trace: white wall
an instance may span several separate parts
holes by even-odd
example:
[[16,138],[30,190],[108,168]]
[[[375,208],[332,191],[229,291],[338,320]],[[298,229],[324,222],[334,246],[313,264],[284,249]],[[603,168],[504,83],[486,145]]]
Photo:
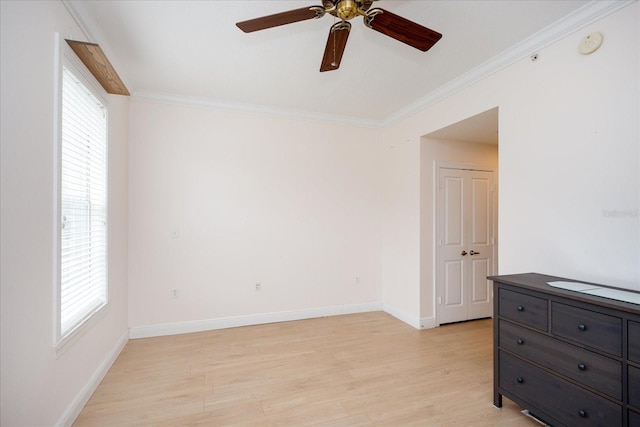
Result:
[[[382,160],[376,131],[357,127],[229,112],[201,107],[189,107],[138,100],[131,103],[130,160],[130,323],[134,337],[196,330],[242,324],[382,308],[380,167]],[[254,291],[256,282],[261,282],[262,292]],[[178,298],[172,298],[172,289],[178,289]],[[171,236],[177,228],[178,238]]]
[[50,426],[70,423],[128,337],[127,324],[127,141],[128,99],[113,97],[109,100],[110,112],[110,216],[109,253],[110,303],[103,317],[63,353],[57,356],[53,347],[54,314],[53,292],[55,280],[53,276],[54,197],[53,193],[54,101],[54,33],[58,32],[65,36],[71,31],[77,39],[83,38],[61,2],[15,2],[1,1],[0,5],[1,81],[1,288],[1,407],[0,424],[4,426]]
[[[639,22],[638,1],[621,10],[539,51],[539,59],[534,62],[526,58],[386,129],[384,135],[387,146],[396,145],[387,162],[385,229],[397,231],[390,239],[385,233],[383,273],[386,297],[397,284],[393,279],[403,276],[402,291],[394,296],[396,305],[405,309],[409,317],[418,319],[421,311],[415,302],[419,292],[433,294],[433,284],[420,288],[419,258],[420,218],[418,214],[420,195],[420,137],[496,106],[500,107],[499,118],[499,270],[500,274],[535,271],[640,290],[639,195],[640,179],[639,144]],[[584,56],[576,52],[579,41],[594,30],[604,34],[604,45],[592,55]],[[614,211],[617,216],[606,216],[605,212]]]
[[[638,240],[640,168],[638,157],[640,146],[639,120],[640,80],[640,24],[639,3],[630,6],[549,48],[542,51],[539,62],[522,61],[514,66],[514,71],[527,74],[526,85],[505,76],[505,83],[511,92],[503,94],[505,108],[501,110],[500,170],[501,176],[500,232],[501,236],[500,261],[502,274],[525,270],[539,271],[640,290],[640,244]],[[592,31],[601,31],[605,38],[603,46],[592,55],[584,56],[575,52],[579,41]],[[608,211],[631,214],[627,216],[605,216]]]
[[383,257],[382,261],[383,287],[383,300],[386,311],[416,328],[420,327],[419,313],[420,307],[419,287],[415,286],[419,281],[420,266],[419,249],[420,242],[415,225],[419,226],[420,216],[420,188],[414,184],[419,181],[420,175],[419,139],[410,139],[401,133],[395,134],[385,129],[381,134],[385,142],[383,146],[385,162],[383,183],[381,188],[383,199]]

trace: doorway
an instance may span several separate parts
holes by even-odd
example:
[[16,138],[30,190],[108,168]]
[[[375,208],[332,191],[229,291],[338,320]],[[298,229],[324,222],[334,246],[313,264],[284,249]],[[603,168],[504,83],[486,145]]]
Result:
[[[487,274],[498,274],[498,214],[497,210],[498,190],[498,128],[499,108],[495,107],[422,136],[420,154],[421,174],[420,201],[420,320],[422,328],[435,327],[439,324],[492,316],[492,306],[489,312],[486,308],[491,305],[486,299],[492,300],[490,282],[486,282],[486,287],[482,287],[480,278],[487,275],[482,271],[486,266]],[[488,181],[462,176],[452,177],[448,184],[452,191],[458,182],[459,197],[476,191],[476,199],[482,187],[492,195],[490,202],[492,222],[483,230],[491,234],[488,247],[484,250],[477,247],[467,247],[467,241],[460,241],[458,256],[457,264],[459,279],[454,279],[455,262],[447,264],[448,270],[439,264],[442,259],[439,242],[441,231],[438,227],[439,221],[437,207],[443,203],[439,200],[440,168],[455,170],[491,172],[493,176]],[[450,309],[457,305],[463,308],[456,308],[457,315],[443,314],[442,306],[446,303]],[[465,180],[472,183],[472,190],[465,191]],[[474,276],[473,285],[463,285],[467,279]],[[492,252],[493,258],[482,259],[487,251]],[[446,294],[442,277],[450,284]],[[450,285],[456,281],[460,284],[456,290]],[[471,298],[471,304],[465,303],[467,297]],[[480,228],[476,227],[475,234],[479,233]],[[456,221],[450,220],[450,226]],[[448,277],[442,276],[448,271]],[[472,248],[474,255],[469,255]]]

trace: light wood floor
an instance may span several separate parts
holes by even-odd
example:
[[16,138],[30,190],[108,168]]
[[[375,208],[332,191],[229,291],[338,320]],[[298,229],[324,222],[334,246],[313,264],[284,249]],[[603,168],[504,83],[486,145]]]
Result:
[[418,331],[383,312],[367,313],[272,324],[130,341],[76,421],[75,426],[279,426],[356,427],[373,426],[540,427],[537,423],[523,416],[518,406],[505,398],[503,409],[492,406],[492,320],[484,320],[444,326],[430,330]]

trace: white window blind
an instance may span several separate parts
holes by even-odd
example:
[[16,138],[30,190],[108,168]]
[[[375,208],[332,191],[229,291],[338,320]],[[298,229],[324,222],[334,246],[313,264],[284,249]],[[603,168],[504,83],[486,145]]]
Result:
[[107,110],[100,101],[67,67],[63,67],[62,86],[62,116],[60,158],[60,287],[59,291],[60,305],[60,339],[66,336],[107,303],[108,294],[107,281]]

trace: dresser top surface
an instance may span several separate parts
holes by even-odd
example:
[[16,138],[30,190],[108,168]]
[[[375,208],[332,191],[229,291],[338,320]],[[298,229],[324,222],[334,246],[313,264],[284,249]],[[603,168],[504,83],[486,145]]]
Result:
[[616,289],[640,295],[639,292],[627,289],[623,289],[599,284],[537,273],[524,273],[520,274],[489,276],[488,279],[493,281],[511,285],[530,290],[541,292],[591,304],[596,304],[602,306],[635,314],[640,316],[640,305],[599,296],[586,294],[581,292],[563,289],[551,286],[547,282],[558,282],[556,281],[570,282],[593,285],[603,288]]

